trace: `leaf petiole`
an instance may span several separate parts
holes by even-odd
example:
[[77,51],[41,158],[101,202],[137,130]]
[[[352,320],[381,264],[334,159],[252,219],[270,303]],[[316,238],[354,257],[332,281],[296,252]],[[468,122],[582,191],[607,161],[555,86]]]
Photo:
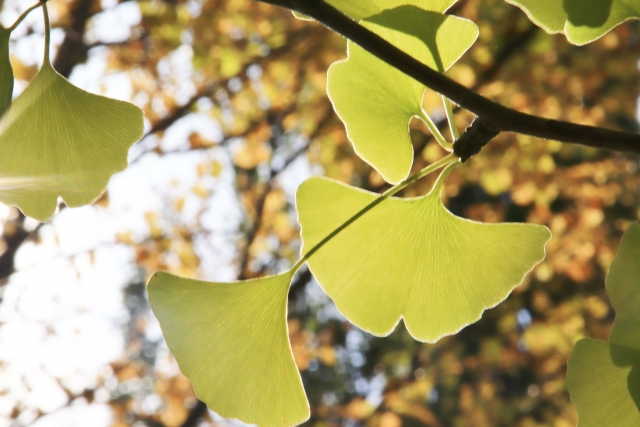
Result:
[[50,35],[51,31],[48,10],[45,1],[40,4],[42,5],[45,24],[45,45],[44,60],[43,64],[45,65],[50,63]]
[[424,122],[431,133],[439,144],[446,150],[450,152],[453,151],[453,143],[447,141],[428,114],[423,110],[421,108],[421,115],[419,116]]
[[449,125],[454,141],[456,141],[460,138],[460,134],[455,122],[455,118],[452,107],[452,104],[449,98],[442,96]]
[[[298,260],[290,270],[295,272],[315,253],[328,242],[354,222],[376,206],[418,180],[435,171],[443,167],[447,167],[446,172],[450,171],[452,165],[459,163],[459,159],[453,152],[447,156],[426,167],[420,171],[387,190],[382,195],[366,206],[325,237]],[[441,186],[445,179],[441,175],[435,185]],[[436,190],[440,188],[433,186]]]
[[31,12],[37,8],[43,6],[45,2],[43,1],[42,1],[30,7],[24,11],[14,23],[12,26],[7,29],[10,32],[14,31],[20,24],[30,13]]

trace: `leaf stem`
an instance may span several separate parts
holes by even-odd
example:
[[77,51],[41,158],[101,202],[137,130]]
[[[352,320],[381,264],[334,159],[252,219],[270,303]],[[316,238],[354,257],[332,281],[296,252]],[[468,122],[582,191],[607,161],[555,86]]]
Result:
[[431,191],[431,194],[438,196],[440,192],[441,188],[449,174],[454,168],[458,166],[462,162],[452,162],[447,165],[440,174],[435,182]]
[[298,260],[290,270],[295,272],[314,254],[323,246],[341,232],[354,222],[376,206],[413,183],[436,170],[459,162],[459,158],[453,153],[430,165],[396,185],[390,188],[377,198],[359,211],[337,228],[325,237]]
[[424,122],[431,133],[439,144],[446,150],[450,152],[453,151],[453,143],[447,141],[433,121],[430,117],[425,111],[421,109],[421,115],[419,116]]
[[44,18],[45,26],[45,45],[44,60],[43,64],[45,65],[50,63],[50,53],[49,55],[50,47],[50,33],[51,31],[48,10],[46,5],[46,1],[43,1],[42,4]]
[[448,97],[442,96],[449,125],[454,141],[456,141],[460,138],[460,134],[455,122],[455,116],[453,112],[452,104]]
[[45,2],[38,2],[38,3],[30,7],[24,11],[14,23],[12,26],[7,29],[9,33],[10,32],[14,31],[20,24],[29,14],[31,12],[37,8],[42,6]]

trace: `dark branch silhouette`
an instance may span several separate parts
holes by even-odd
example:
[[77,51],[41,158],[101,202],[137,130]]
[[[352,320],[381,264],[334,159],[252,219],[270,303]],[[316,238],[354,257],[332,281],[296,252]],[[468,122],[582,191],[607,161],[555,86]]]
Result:
[[349,18],[323,0],[257,0],[262,2],[289,9],[309,16],[355,43],[385,62],[433,90],[445,96],[464,108],[482,118],[485,124],[498,132],[510,131],[537,137],[616,151],[629,152],[640,154],[640,135],[590,126],[574,124],[527,114],[504,106],[488,99],[432,69],[394,46],[379,36]]

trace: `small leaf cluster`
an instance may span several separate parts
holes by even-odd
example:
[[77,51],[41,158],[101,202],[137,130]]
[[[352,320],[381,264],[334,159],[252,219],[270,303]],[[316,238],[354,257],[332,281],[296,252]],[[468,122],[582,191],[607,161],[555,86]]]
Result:
[[[255,280],[232,283],[205,283],[158,272],[148,283],[149,300],[182,371],[191,379],[199,397],[220,415],[266,426],[291,425],[304,421],[310,415],[298,375],[290,376],[295,367],[286,334],[286,293],[293,275],[304,261],[343,314],[357,326],[378,336],[387,336],[402,318],[414,339],[432,343],[478,320],[483,311],[501,302],[544,257],[544,248],[551,235],[546,227],[522,224],[483,224],[456,217],[444,208],[439,191],[450,170],[460,164],[453,153],[408,178],[414,157],[408,127],[413,117],[421,118],[445,151],[453,151],[453,141],[447,141],[421,107],[424,87],[350,42],[347,59],[334,64],[328,72],[328,93],[357,153],[395,187],[381,195],[367,192],[326,179],[312,178],[299,187],[296,202],[303,239],[302,258],[288,272]],[[448,68],[471,46],[479,31],[473,22],[443,14],[450,4],[429,6],[425,9],[406,4],[365,18],[364,25],[442,72]],[[399,199],[391,196],[426,175],[444,167],[430,194],[412,199]],[[212,308],[213,301],[226,301],[226,295],[233,295],[223,310]],[[242,332],[247,321],[253,329]],[[446,110],[452,110],[448,100],[444,100]]]
[[[347,44],[347,58],[336,62],[328,70],[327,92],[356,153],[393,186],[381,195],[325,178],[311,178],[298,188],[296,206],[302,231],[301,259],[286,273],[233,283],[204,282],[157,272],[148,283],[149,299],[168,344],[183,371],[191,380],[199,398],[220,415],[264,426],[292,426],[309,418],[309,406],[292,354],[286,322],[287,296],[292,278],[305,262],[324,290],[353,324],[376,336],[390,335],[402,319],[409,333],[419,342],[434,342],[478,320],[484,311],[500,303],[545,256],[545,246],[551,237],[548,228],[532,224],[486,224],[458,217],[447,210],[441,198],[441,188],[450,171],[462,164],[453,152],[460,135],[453,114],[451,100],[443,98],[453,141],[448,141],[422,107],[427,88],[350,41]],[[41,4],[47,24],[44,64],[30,85],[15,101],[11,101],[13,78],[8,57],[10,29],[0,29],[0,172],[7,188],[0,191],[0,200],[20,207],[25,214],[40,220],[50,219],[58,207],[60,197],[69,207],[92,203],[102,193],[110,176],[126,167],[127,149],[142,136],[142,112],[134,105],[90,94],[70,84],[50,66],[46,3]],[[633,369],[639,360],[632,330],[638,325],[632,311],[635,295],[631,287],[638,274],[630,269],[638,247],[639,226],[631,226],[607,283],[620,315],[609,344],[580,341],[570,362],[570,388],[581,415],[590,420],[583,425],[613,425],[621,410],[629,417],[628,425],[635,425],[638,396]],[[441,73],[453,65],[472,46],[480,31],[473,22],[445,13],[455,3],[449,0],[377,1],[329,1],[329,3],[394,46]],[[570,40],[581,45],[599,37],[626,19],[640,17],[636,3],[624,0],[610,2],[608,19],[601,19],[602,5],[573,10],[572,2],[516,2],[549,32],[564,32]],[[444,152],[450,153],[410,177],[414,156],[408,125],[415,118],[422,121]],[[428,194],[410,198],[393,197],[428,174],[443,170]],[[600,387],[615,390],[619,398],[611,408],[593,404]],[[602,370],[591,376],[583,373],[597,364]]]

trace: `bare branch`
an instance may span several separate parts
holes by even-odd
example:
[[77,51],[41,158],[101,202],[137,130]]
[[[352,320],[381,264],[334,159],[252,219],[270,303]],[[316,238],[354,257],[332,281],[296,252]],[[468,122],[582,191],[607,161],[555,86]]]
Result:
[[380,59],[433,90],[440,93],[484,120],[487,125],[499,132],[508,131],[564,142],[575,143],[605,149],[640,154],[640,135],[590,126],[581,125],[534,116],[511,109],[488,99],[441,74],[408,55],[371,31],[352,20],[330,5],[321,0],[257,0],[293,10],[311,17],[338,33],[351,40]]

